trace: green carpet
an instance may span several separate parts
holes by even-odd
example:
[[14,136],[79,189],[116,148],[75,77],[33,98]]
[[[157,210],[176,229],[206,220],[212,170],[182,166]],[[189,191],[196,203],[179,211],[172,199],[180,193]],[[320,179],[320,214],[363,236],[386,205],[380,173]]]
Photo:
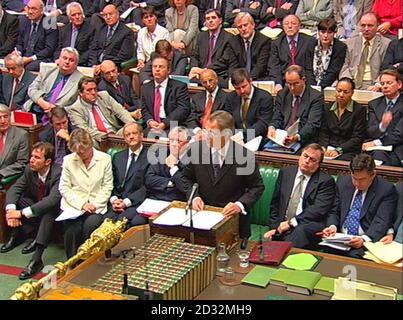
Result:
[[[4,265],[9,266],[23,268],[28,264],[31,258],[32,254],[25,255],[21,254],[21,250],[26,243],[25,243],[6,253],[0,253],[0,265]],[[29,281],[20,281],[17,276],[8,275],[0,273],[0,300],[9,299],[16,289],[23,283]],[[65,251],[62,244],[51,244],[45,251],[43,255],[43,262],[45,266],[49,265],[53,266],[57,262],[62,261],[62,262],[66,261]]]

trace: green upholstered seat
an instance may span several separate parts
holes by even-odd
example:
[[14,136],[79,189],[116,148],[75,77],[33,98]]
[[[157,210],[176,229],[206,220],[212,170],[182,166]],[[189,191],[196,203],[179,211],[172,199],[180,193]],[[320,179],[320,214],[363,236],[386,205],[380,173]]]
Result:
[[17,174],[2,178],[0,182],[1,187],[2,186],[5,186],[10,184],[16,181],[22,174],[21,172],[21,174]]

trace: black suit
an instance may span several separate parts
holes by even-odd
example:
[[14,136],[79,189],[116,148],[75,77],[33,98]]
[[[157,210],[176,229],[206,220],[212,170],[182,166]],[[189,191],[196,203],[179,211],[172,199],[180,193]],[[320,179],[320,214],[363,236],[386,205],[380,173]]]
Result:
[[58,29],[51,29],[53,28],[46,29],[42,26],[47,24],[43,22],[46,17],[41,19],[38,23],[37,31],[33,39],[34,45],[32,50],[30,50],[29,45],[30,38],[31,34],[31,22],[27,17],[22,17],[20,21],[20,34],[17,45],[17,49],[21,52],[22,56],[26,57],[30,57],[36,54],[37,60],[33,61],[26,65],[26,70],[34,71],[38,71],[40,62],[53,62],[53,57],[54,53],[57,48],[58,40]]
[[[44,142],[48,142],[54,146],[55,150],[55,156],[57,151],[56,138],[56,136],[54,128],[49,124],[48,124],[40,131],[38,136],[39,140],[40,141]],[[71,153],[70,149],[68,148],[68,144],[66,141],[65,146],[65,155],[67,155]],[[72,127],[70,123],[69,122],[68,128],[68,132],[70,133],[72,132],[74,128]]]
[[[208,31],[204,31],[198,34],[194,50],[191,59],[191,67],[205,68],[208,62],[209,40],[210,34]],[[222,27],[216,40],[211,60],[212,64],[209,68],[215,69],[214,64],[219,58],[223,56],[227,47],[229,43],[229,39],[233,37],[230,33],[226,32]]]
[[[187,195],[189,196],[194,183],[198,182],[199,188],[196,197],[201,197],[205,204],[214,206],[223,207],[230,202],[241,202],[247,213],[250,209],[263,193],[265,188],[257,166],[255,163],[255,154],[230,140],[228,151],[223,164],[218,173],[217,179],[214,178],[214,173],[211,158],[211,149],[203,142],[197,142],[192,145],[191,154],[191,161],[183,170],[183,182]],[[250,214],[245,215],[240,213],[239,230],[241,239],[250,237]],[[211,159],[206,163],[205,159]]]
[[[161,120],[165,125],[166,129],[170,129],[170,121],[177,121],[181,125],[185,123],[190,113],[190,104],[187,86],[183,83],[175,80],[169,79],[167,85],[164,98],[163,96],[165,114],[166,112],[166,118]],[[141,101],[142,112],[143,118],[146,123],[151,120],[155,120],[154,109],[154,104],[155,84],[153,80],[143,86]]]
[[3,9],[3,16],[0,25],[0,58],[4,58],[8,54],[12,52],[16,46],[19,35],[19,21],[17,17],[9,14]]
[[[184,75],[186,74],[186,70],[187,64],[188,63],[187,56],[182,53],[178,51],[173,49],[173,55],[171,60],[170,69],[170,74],[175,75]],[[140,79],[141,83],[142,83],[147,80],[151,80],[153,79],[152,72],[152,62],[154,58],[158,55],[155,51],[151,55],[150,59],[145,65],[143,69],[141,70],[140,75]]]
[[403,39],[399,39],[399,40],[396,39],[391,42],[390,43],[384,57],[384,59],[381,65],[381,70],[387,69],[390,68],[395,68],[394,65],[398,63],[399,63],[398,69],[399,73],[403,75]]
[[[301,138],[301,144],[305,145],[315,141],[315,138],[320,129],[324,102],[324,98],[322,93],[308,86],[307,85],[301,98],[299,110],[297,117],[299,120],[299,134]],[[277,129],[284,129],[291,115],[292,109],[293,96],[290,92],[288,87],[287,87],[280,91],[275,100],[275,107],[272,121],[270,125]]]
[[[122,22],[119,22],[109,42],[107,39],[108,25],[103,25],[96,30],[94,40],[89,53],[89,65],[97,65],[105,60],[112,60],[118,67],[123,62],[133,58],[135,54],[134,47],[134,36],[132,31]],[[103,60],[100,62],[100,57],[103,52]]]
[[[213,69],[222,77],[228,68],[228,76],[230,76],[233,71],[238,68],[245,68],[247,60],[246,61],[247,54],[246,56],[245,42],[241,36],[238,35],[234,37],[230,37],[229,44],[224,55],[214,64]],[[256,30],[250,47],[251,49],[251,69],[250,73],[253,80],[263,80],[267,76],[266,74],[268,66],[269,55],[270,55],[271,40]]]
[[119,89],[118,89],[104,79],[99,82],[97,87],[99,91],[107,91],[117,102],[123,106],[129,111],[133,111],[139,107],[139,103],[135,96],[131,83],[131,80],[129,76],[123,74],[119,74],[118,77]]
[[146,219],[138,215],[136,208],[146,199],[145,177],[145,173],[149,165],[147,158],[147,151],[144,147],[134,164],[130,165],[129,170],[126,176],[126,170],[128,161],[129,153],[128,149],[122,151],[115,154],[112,160],[112,166],[114,181],[114,188],[111,197],[115,196],[119,199],[129,199],[131,202],[131,206],[127,207],[123,213],[116,214],[112,209],[112,205],[109,205],[108,211],[105,215],[105,218],[110,218],[115,221],[124,219],[124,217],[128,219],[127,228],[129,227],[146,223]]
[[380,139],[383,145],[394,145],[393,151],[389,152],[379,151],[375,151],[371,152],[372,156],[376,159],[384,161],[384,165],[401,165],[401,161],[403,160],[403,137],[402,139],[403,131],[402,127],[403,125],[403,94],[400,95],[394,106],[391,110],[393,116],[393,120],[389,125],[384,133],[380,131],[379,126],[382,120],[383,115],[387,106],[385,97],[379,97],[369,102],[368,107],[368,121],[367,136],[369,140]]
[[[29,85],[33,82],[36,77],[32,72],[26,70],[18,86],[17,90],[15,90],[13,98],[13,103],[15,103],[16,109],[21,109],[23,105],[29,98],[28,93],[27,93]],[[11,95],[13,89],[14,79],[11,75],[4,73],[6,74],[0,74],[0,103],[10,106]]]
[[[145,177],[145,184],[147,191],[147,197],[154,199],[166,201],[172,201],[176,200],[181,201],[186,201],[186,196],[182,180],[182,173],[183,165],[178,163],[178,169],[172,177],[170,173],[170,168],[164,163],[160,163],[158,164],[153,164],[148,167]],[[173,184],[169,186],[168,184]]]
[[393,226],[395,236],[397,233],[397,231],[402,222],[403,214],[403,181],[400,181],[396,183],[395,188],[397,192],[397,196],[398,200],[396,210],[396,214],[393,221],[394,221]]
[[241,12],[247,12],[251,14],[256,23],[258,22],[260,13],[261,6],[260,6],[255,9],[250,8],[249,5],[254,2],[250,0],[243,0],[243,5],[241,8],[240,4],[240,0],[228,0],[226,4],[225,15],[225,21],[229,23],[231,26],[234,22],[235,18],[237,14],[232,12],[235,9],[240,9]]
[[44,197],[38,200],[38,188],[39,178],[38,173],[33,171],[27,166],[24,171],[23,175],[12,186],[7,192],[6,199],[6,206],[10,204],[16,205],[17,209],[21,210],[27,207],[30,207],[34,216],[31,218],[22,217],[22,230],[17,230],[14,228],[13,232],[28,232],[32,230],[32,225],[39,225],[36,237],[36,243],[40,244],[46,247],[51,240],[54,222],[55,219],[59,213],[61,196],[58,189],[61,172],[61,167],[53,163],[46,178]]
[[[360,214],[359,224],[365,235],[369,237],[373,242],[377,242],[385,235],[387,231],[393,224],[393,218],[395,214],[397,199],[396,191],[393,185],[380,177],[376,177],[367,191],[362,206]],[[327,221],[327,226],[333,225],[337,227],[339,233],[342,229],[351,207],[355,190],[356,190],[352,183],[352,176],[340,176],[337,181],[336,195],[335,202]],[[363,253],[363,248],[358,249],[353,249],[349,251],[348,255],[354,257],[360,257]]]
[[[319,170],[311,176],[306,186],[302,199],[302,212],[294,217],[299,225],[280,235],[281,240],[291,241],[294,247],[304,248],[305,247],[309,248],[320,240],[315,234],[323,229],[326,221],[326,217],[334,202],[335,184],[334,179],[329,175],[324,173]],[[282,221],[287,221],[286,214],[287,210],[292,193],[294,184],[298,170],[298,166],[291,166],[280,169],[275,189],[270,207],[271,212],[269,225],[271,229],[277,229]]]
[[352,112],[345,110],[340,120],[336,115],[335,112],[330,110],[332,105],[325,106],[322,121],[322,125],[319,134],[319,144],[325,147],[331,146],[334,147],[341,147],[343,150],[343,154],[337,159],[348,161],[361,152],[361,147],[365,137],[367,125],[366,112],[366,108],[353,101],[353,110]]
[[[283,18],[288,15],[291,14],[295,14],[296,10],[298,6],[299,0],[281,0],[279,8],[276,8],[275,12],[274,16],[272,13],[269,14],[266,12],[269,7],[271,7],[275,8],[276,6],[276,0],[262,0],[262,3],[260,13],[260,23],[258,27],[258,29],[262,29],[269,24],[272,20],[276,19],[280,22],[282,22]],[[288,10],[286,10],[280,7],[286,3],[291,3],[292,7]]]
[[[93,28],[88,20],[85,20],[78,31],[74,46],[74,47],[79,53],[79,66],[88,66],[88,61],[89,57],[90,47],[94,40],[95,29]],[[54,57],[56,60],[59,56],[62,49],[66,47],[70,47],[71,43],[72,31],[72,24],[70,23],[60,29],[59,34],[58,50],[55,53]]]
[[199,11],[199,28],[202,28],[204,24],[205,18],[205,12],[210,9],[214,9],[218,10],[221,14],[223,20],[223,22],[225,18],[226,2],[228,0],[221,0],[221,1],[220,5],[216,8],[214,8],[214,0],[200,0],[198,5]]
[[[191,105],[191,112],[186,125],[188,128],[192,128],[201,127],[201,119],[205,111],[206,106],[208,98],[207,91],[203,91],[205,92],[200,92],[195,94],[191,96],[190,107]],[[221,89],[218,89],[217,93],[213,101],[213,105],[211,113],[216,111],[225,109],[225,104],[228,93],[227,93]]]
[[[272,43],[270,57],[268,65],[268,80],[275,81],[276,84],[284,85],[283,77],[286,69],[291,63],[290,47],[287,40],[287,37],[283,32],[282,35]],[[316,43],[316,38],[300,33],[298,34],[297,51],[294,63],[304,68],[308,84],[316,84],[313,74],[312,66],[313,56],[313,48]]]
[[3,10],[4,9],[6,9],[15,11],[19,12],[23,10],[25,6],[23,0],[3,0],[2,3]]
[[[226,111],[232,114],[235,122],[235,128],[245,130],[244,138],[248,140],[255,138],[253,137],[261,136],[266,137],[268,125],[272,119],[273,113],[273,98],[271,94],[261,89],[254,87],[254,92],[250,102],[249,103],[249,107],[246,116],[246,128],[243,127],[242,110],[242,98],[235,92],[230,93],[226,102]],[[254,136],[247,137],[246,133],[246,129],[251,130],[254,130]]]
[[[334,39],[333,47],[331,56],[330,61],[328,67],[324,72],[322,79],[319,84],[323,88],[331,86],[339,78],[339,74],[344,63],[346,55],[347,49],[346,44],[337,39]],[[315,79],[316,82],[319,79]]]

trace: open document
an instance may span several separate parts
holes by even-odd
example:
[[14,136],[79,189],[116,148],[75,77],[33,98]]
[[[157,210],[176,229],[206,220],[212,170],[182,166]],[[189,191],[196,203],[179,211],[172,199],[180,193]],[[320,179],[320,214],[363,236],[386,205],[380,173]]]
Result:
[[277,144],[283,147],[287,148],[291,148],[292,146],[285,145],[284,142],[285,138],[288,136],[292,136],[297,134],[298,133],[299,121],[298,119],[295,123],[290,126],[287,130],[277,129],[276,128],[275,135],[272,139],[270,136],[269,140],[270,139]]
[[158,214],[172,203],[168,201],[157,200],[146,198],[144,202],[137,208],[137,212],[143,215],[147,215],[148,216],[156,214]]
[[[180,225],[190,227],[190,213],[186,214],[185,209],[179,208],[170,208],[165,212],[155,219],[153,223],[159,225],[165,225],[169,226]],[[193,219],[193,227],[196,229],[206,230],[210,230],[218,223],[224,219],[224,216],[219,212],[203,210],[204,211],[193,211],[192,217]]]
[[68,210],[64,210],[55,220],[56,221],[61,221],[75,219],[79,217],[84,214],[84,212],[80,210],[70,209],[66,209]]

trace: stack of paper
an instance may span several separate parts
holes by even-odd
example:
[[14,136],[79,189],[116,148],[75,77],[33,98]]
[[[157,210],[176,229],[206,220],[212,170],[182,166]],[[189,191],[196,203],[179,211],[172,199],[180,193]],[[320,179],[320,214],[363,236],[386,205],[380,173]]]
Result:
[[159,213],[170,205],[170,202],[166,201],[149,199],[150,198],[146,198],[144,202],[137,208],[137,212],[141,214],[146,216],[150,216],[155,214],[159,214]]
[[319,243],[319,245],[326,246],[343,251],[348,251],[352,248],[347,245],[347,243],[355,236],[341,233],[336,233],[335,235],[331,237],[323,238],[323,241]]
[[374,243],[370,242],[365,242],[364,245],[368,250],[363,258],[369,259],[378,263],[384,263],[393,265],[398,266],[403,266],[403,246],[401,243],[393,242],[389,244],[384,244],[381,242]]

